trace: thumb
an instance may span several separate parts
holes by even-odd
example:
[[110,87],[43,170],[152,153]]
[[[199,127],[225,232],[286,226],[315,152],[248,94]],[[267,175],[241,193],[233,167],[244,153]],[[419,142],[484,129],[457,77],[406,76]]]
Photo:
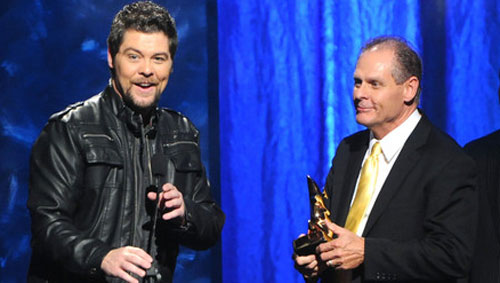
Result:
[[337,234],[339,231],[341,227],[332,222],[331,222],[329,218],[326,218],[325,221],[326,224],[328,229],[332,231],[333,231],[334,234]]
[[148,192],[147,195],[148,198],[153,201],[156,200],[157,193],[153,192]]

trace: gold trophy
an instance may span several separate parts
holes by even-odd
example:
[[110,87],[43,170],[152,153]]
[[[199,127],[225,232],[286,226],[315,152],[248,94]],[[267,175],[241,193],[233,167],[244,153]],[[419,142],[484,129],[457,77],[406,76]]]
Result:
[[333,240],[333,232],[329,230],[326,224],[326,219],[329,219],[330,213],[324,204],[324,200],[329,198],[326,193],[322,194],[316,182],[307,174],[307,178],[310,200],[311,216],[308,222],[308,231],[307,235],[304,235],[293,241],[293,247],[296,254],[301,256],[314,254],[317,246],[322,243]]

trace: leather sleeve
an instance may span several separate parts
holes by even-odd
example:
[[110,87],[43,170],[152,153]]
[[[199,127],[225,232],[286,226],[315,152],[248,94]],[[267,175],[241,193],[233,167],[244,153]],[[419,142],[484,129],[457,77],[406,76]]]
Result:
[[186,218],[187,224],[183,230],[182,226],[180,231],[184,230],[186,238],[182,237],[180,243],[192,249],[206,249],[214,245],[219,240],[224,222],[225,222],[225,216],[223,212],[213,200],[210,193],[210,187],[206,178],[204,168],[203,170],[203,175],[196,184],[192,195],[184,197],[186,208]]
[[173,161],[175,165],[175,184],[183,194],[186,210],[186,225],[179,227],[175,227],[169,230],[175,233],[175,237],[178,242],[183,245],[193,249],[206,249],[212,246],[219,240],[225,219],[225,215],[213,199],[211,193],[210,185],[206,175],[205,169],[201,161],[201,156],[197,131],[193,133],[194,141],[185,141],[175,142],[175,145],[167,149],[167,154]]
[[82,156],[75,126],[69,124],[53,118],[45,127],[33,147],[30,163],[30,171],[29,194],[27,205],[30,211],[32,220],[32,245],[34,254],[41,254],[45,258],[63,265],[67,269],[75,273],[91,275],[99,273],[102,258],[112,249],[101,241],[87,237],[76,228],[73,216],[78,207],[81,194],[85,162]]

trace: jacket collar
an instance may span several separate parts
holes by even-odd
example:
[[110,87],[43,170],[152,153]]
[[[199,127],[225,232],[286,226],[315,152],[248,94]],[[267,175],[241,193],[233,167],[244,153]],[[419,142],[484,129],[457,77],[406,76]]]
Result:
[[[110,107],[113,113],[118,119],[122,121],[126,124],[128,129],[136,136],[140,136],[143,129],[143,120],[141,115],[133,110],[126,106],[119,94],[113,88],[110,79],[110,82],[104,91],[102,97]],[[146,126],[146,132],[149,128],[148,134],[154,134],[157,122],[159,118],[161,112],[159,108],[155,107],[152,114],[150,124]]]

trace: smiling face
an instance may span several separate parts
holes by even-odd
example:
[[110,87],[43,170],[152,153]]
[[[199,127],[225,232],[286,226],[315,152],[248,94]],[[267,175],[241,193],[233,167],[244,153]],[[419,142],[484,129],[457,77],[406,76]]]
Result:
[[378,48],[376,47],[361,54],[357,63],[354,75],[354,87],[353,92],[354,104],[356,111],[356,121],[361,124],[369,128],[374,134],[377,139],[381,139],[387,134],[405,121],[417,107],[415,103],[408,105],[415,95],[418,84],[418,79],[413,76],[401,84],[397,84],[392,74],[394,61],[394,51],[390,48]]
[[172,69],[172,61],[169,49],[169,38],[162,32],[145,33],[134,30],[127,30],[124,34],[122,43],[117,53],[113,59],[108,49],[108,66],[114,70],[114,76],[112,82],[115,90],[129,107],[141,113],[148,111],[157,104],[168,82],[168,79]]

